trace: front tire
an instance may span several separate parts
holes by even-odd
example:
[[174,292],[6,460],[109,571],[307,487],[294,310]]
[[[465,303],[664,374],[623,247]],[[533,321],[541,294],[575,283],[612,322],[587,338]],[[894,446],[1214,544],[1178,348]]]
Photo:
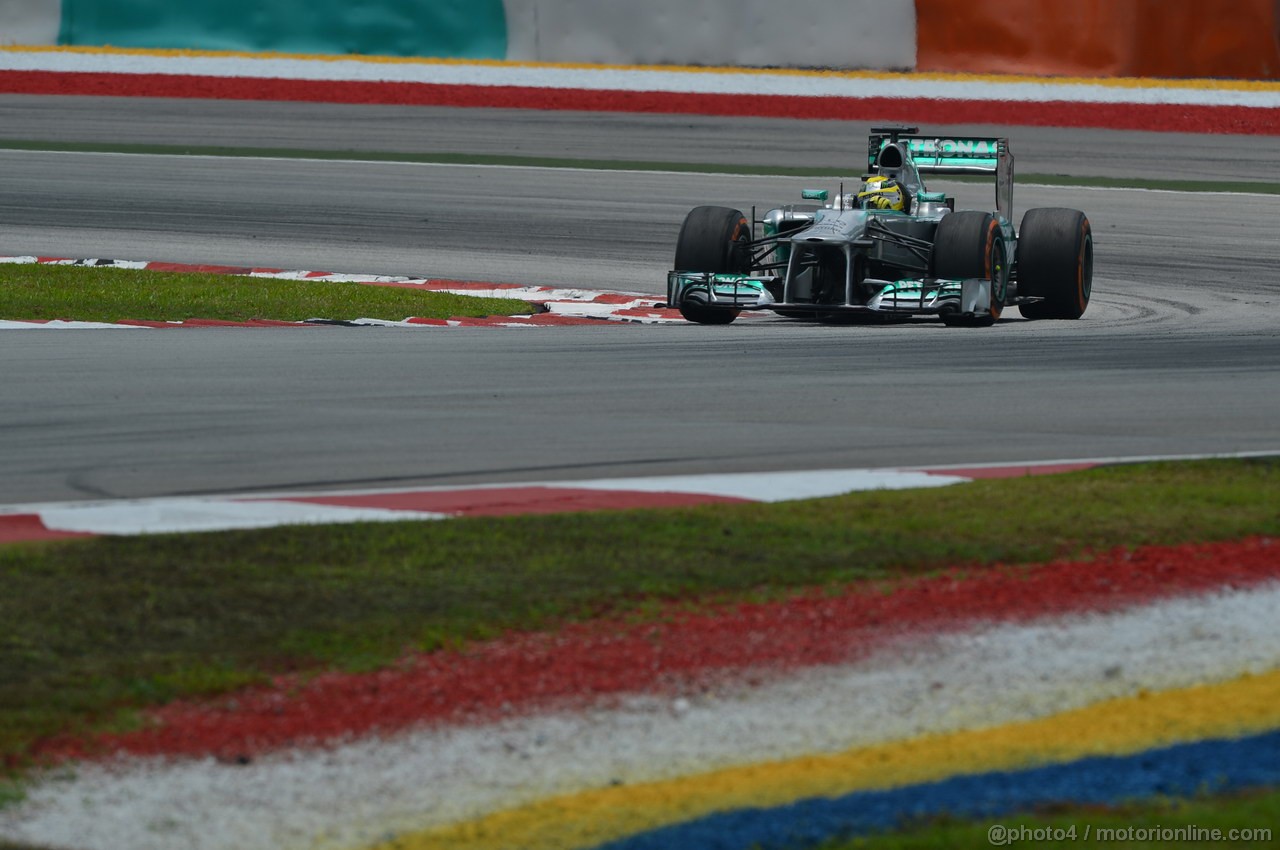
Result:
[[[751,227],[744,214],[739,210],[714,206],[698,206],[689,213],[682,226],[676,247],[674,268],[679,271],[718,273],[746,273],[750,266],[748,243],[751,237]],[[679,307],[682,317],[691,322],[712,325],[732,323],[741,311],[686,302]]]
[[1038,296],[1044,300],[1019,306],[1020,313],[1027,319],[1080,319],[1087,307],[1091,296],[1093,257],[1091,225],[1083,212],[1070,209],[1040,208],[1027,211],[1022,220],[1018,243],[1018,296]]
[[980,278],[990,281],[989,315],[974,317],[944,314],[943,320],[947,325],[960,324],[990,325],[999,319],[1006,299],[1007,281],[1007,254],[999,224],[991,214],[979,211],[963,211],[947,214],[940,220],[936,231],[931,263],[933,275],[938,278],[957,280]]

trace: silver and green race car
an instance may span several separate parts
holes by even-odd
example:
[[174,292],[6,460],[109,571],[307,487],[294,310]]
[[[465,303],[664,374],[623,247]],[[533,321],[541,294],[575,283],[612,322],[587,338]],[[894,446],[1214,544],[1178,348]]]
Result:
[[[1026,212],[1016,232],[1012,222],[1013,158],[1006,138],[937,137],[921,135],[913,127],[872,128],[868,146],[868,175],[891,177],[903,191],[904,210],[860,209],[856,193],[831,195],[825,190],[805,189],[801,198],[818,204],[780,206],[753,223],[739,210],[713,206],[698,206],[687,215],[678,238],[673,271],[668,273],[668,303],[690,321],[702,324],[728,324],[744,310],[769,310],[786,317],[836,321],[870,317],[937,316],[950,325],[991,325],[1012,304],[1028,319],[1078,319],[1084,313],[1091,295],[1093,249],[1090,222],[1082,211],[1044,207]],[[995,175],[995,211],[954,210],[955,199],[926,189],[922,174]]]

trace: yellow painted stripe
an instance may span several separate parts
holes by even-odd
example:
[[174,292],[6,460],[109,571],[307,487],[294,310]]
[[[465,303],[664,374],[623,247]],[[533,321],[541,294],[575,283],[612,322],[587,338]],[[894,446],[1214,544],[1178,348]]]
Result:
[[463,823],[407,835],[375,846],[380,850],[505,850],[517,846],[529,850],[565,850],[588,847],[717,812],[745,807],[773,807],[812,797],[834,797],[858,791],[899,787],[965,774],[1021,769],[1100,755],[1127,755],[1171,744],[1260,733],[1280,727],[1280,671],[1219,684],[1121,698],[1034,721],[943,735],[933,735],[834,754],[727,769],[665,781],[587,791],[546,800]]
[[1128,89],[1214,90],[1260,92],[1280,92],[1280,82],[1218,79],[1194,79],[1180,80],[1127,77],[1042,77],[1022,75],[1003,75],[860,71],[655,65],[619,65],[580,63],[560,63],[347,54],[295,54],[291,53],[65,46],[24,46],[0,46],[0,52],[63,53],[98,55],[144,56],[162,58],[213,58],[280,59],[323,62],[354,61],[378,64],[497,67],[508,68],[667,72],[715,75],[760,75],[861,80],[904,80],[999,84],[1026,83],[1049,86],[1068,85],[1084,85]]

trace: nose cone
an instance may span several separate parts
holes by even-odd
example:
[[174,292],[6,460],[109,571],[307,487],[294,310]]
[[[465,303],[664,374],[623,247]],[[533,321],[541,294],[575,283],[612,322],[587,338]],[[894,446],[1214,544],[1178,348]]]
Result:
[[814,243],[847,244],[863,237],[865,231],[868,214],[865,210],[852,210],[832,211],[822,210],[813,225],[793,235],[791,241],[795,243]]

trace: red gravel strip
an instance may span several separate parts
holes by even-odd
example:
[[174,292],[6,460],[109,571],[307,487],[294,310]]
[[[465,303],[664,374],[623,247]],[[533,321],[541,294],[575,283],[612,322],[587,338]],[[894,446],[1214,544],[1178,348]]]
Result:
[[534,288],[524,284],[510,283],[495,283],[431,278],[423,284],[416,284],[422,288],[433,290],[471,290],[480,291],[525,289]]
[[521,87],[193,76],[189,75],[0,71],[0,93],[225,99],[531,109],[777,117],[808,119],[897,121],[930,124],[987,124],[996,116],[1003,125],[1088,127],[1226,134],[1280,135],[1280,108],[1184,105],[881,98],[804,97],[775,95],[687,94],[647,91],[609,91]]
[[541,313],[525,318],[514,316],[460,317],[451,318],[450,322],[462,327],[490,327],[506,325],[553,326],[566,326],[599,325],[607,321],[604,317],[598,318]]
[[[466,290],[482,292],[536,288],[524,285],[511,283],[494,283],[453,281],[441,279],[429,279],[425,280],[359,281],[361,285],[400,287],[432,291],[445,291]],[[306,278],[317,279],[332,275],[332,273],[311,273],[306,274]]]
[[148,271],[190,273],[202,273],[232,275],[248,275],[257,270],[252,267],[201,264],[187,264],[163,262],[149,262],[146,267]]
[[642,319],[658,318],[669,320],[683,320],[683,316],[678,310],[662,308],[639,307],[614,311],[611,315],[621,318],[632,317]]
[[636,295],[621,293],[603,293],[592,298],[592,303],[603,304],[628,304],[638,300]]
[[530,317],[510,316],[466,317],[454,317],[447,320],[421,317],[412,317],[405,320],[410,324],[469,327],[498,327],[512,325],[525,325],[537,327],[550,326],[563,326],[600,325],[608,319],[577,316],[566,316],[546,313],[534,315]]
[[38,754],[57,758],[116,751],[145,755],[214,755],[232,759],[276,748],[407,728],[425,722],[479,720],[556,705],[578,705],[626,693],[671,692],[704,686],[730,675],[746,681],[786,670],[849,661],[902,634],[961,627],[980,622],[1017,622],[1045,616],[1112,610],[1154,600],[1223,588],[1247,587],[1280,577],[1280,544],[1262,537],[1242,541],[1107,552],[1090,561],[1058,562],[1026,568],[987,568],[966,577],[961,571],[903,583],[891,593],[865,586],[839,597],[811,593],[789,601],[722,607],[694,614],[673,609],[663,621],[639,624],[613,619],[570,625],[557,632],[516,635],[460,650],[407,657],[395,668],[368,674],[324,674],[311,680],[283,676],[272,685],[212,701],[174,703],[154,712],[155,728],[93,740],[48,740],[38,747]]

